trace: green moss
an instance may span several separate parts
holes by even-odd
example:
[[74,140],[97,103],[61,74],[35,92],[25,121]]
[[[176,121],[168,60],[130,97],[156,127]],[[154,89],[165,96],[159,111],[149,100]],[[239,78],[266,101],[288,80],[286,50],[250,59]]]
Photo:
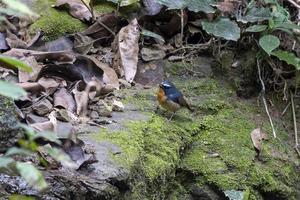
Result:
[[103,1],[96,1],[96,2],[93,8],[95,9],[93,10],[99,13],[99,14],[110,13],[114,11],[115,11],[117,6],[111,2]]
[[33,24],[32,24],[30,28],[30,32],[34,33],[38,30],[42,30],[44,33],[45,40],[48,41],[56,39],[64,35],[65,34],[79,32],[84,30],[84,29],[88,26],[79,20],[71,16],[65,11],[61,11],[54,8],[51,8],[52,1],[41,2],[39,1],[36,6],[35,10],[40,11],[40,13],[41,17]]
[[[294,176],[295,171],[291,169],[292,164],[281,161],[285,157],[279,154],[277,158],[273,156],[274,151],[283,152],[288,151],[287,147],[283,147],[278,140],[271,140],[264,143],[262,155],[265,163],[261,164],[256,158],[256,153],[254,150],[250,136],[251,131],[257,127],[251,119],[251,113],[245,111],[250,111],[253,109],[245,109],[237,110],[232,107],[228,107],[213,115],[205,116],[201,123],[203,132],[199,134],[191,149],[186,155],[181,164],[182,169],[189,171],[195,175],[204,176],[207,182],[218,187],[221,191],[228,190],[245,190],[250,186],[252,191],[259,188],[260,192],[269,194],[270,193],[283,197],[292,198],[294,194],[291,183],[295,182]],[[213,153],[217,154],[217,157],[209,157]]]
[[[206,188],[212,186],[221,192],[225,190],[235,190],[244,191],[250,200],[254,199],[261,200],[265,194],[293,200],[295,191],[293,184],[296,184],[297,177],[291,158],[295,157],[293,150],[279,140],[272,139],[271,133],[269,140],[263,142],[263,147],[259,161],[257,157],[250,136],[251,131],[260,126],[269,134],[270,130],[267,118],[263,117],[255,101],[241,101],[234,96],[232,92],[212,79],[200,80],[174,81],[177,87],[181,90],[196,109],[195,113],[191,114],[185,109],[178,111],[171,122],[167,122],[168,114],[153,114],[156,106],[155,89],[147,90],[125,90],[119,91],[118,95],[125,98],[124,103],[134,105],[150,117],[149,121],[138,122],[128,122],[125,130],[92,135],[100,142],[105,140],[118,145],[122,150],[121,154],[111,155],[115,161],[132,172],[130,180],[131,192],[126,199],[165,199],[168,192],[170,192],[170,199],[187,199],[192,187]],[[279,138],[285,138],[286,133],[278,130]],[[182,173],[176,174],[176,170]]]

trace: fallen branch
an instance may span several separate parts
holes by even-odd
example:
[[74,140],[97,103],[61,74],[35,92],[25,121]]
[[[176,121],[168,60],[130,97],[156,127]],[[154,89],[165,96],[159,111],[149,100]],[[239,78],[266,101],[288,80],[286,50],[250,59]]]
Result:
[[261,95],[265,109],[269,119],[273,134],[274,138],[276,138],[276,134],[273,123],[272,119],[269,112],[265,96],[265,86],[261,76],[261,72],[260,65],[258,59],[257,60],[257,64],[259,79],[261,83],[262,88],[261,89]]

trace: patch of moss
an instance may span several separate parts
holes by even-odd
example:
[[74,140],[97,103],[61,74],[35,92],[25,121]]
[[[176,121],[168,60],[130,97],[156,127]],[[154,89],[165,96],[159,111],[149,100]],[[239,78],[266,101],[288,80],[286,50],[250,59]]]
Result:
[[[119,91],[125,99],[123,103],[134,105],[150,117],[150,121],[134,122],[128,122],[126,130],[116,132],[92,135],[99,141],[105,140],[118,145],[122,150],[121,154],[111,155],[116,162],[132,171],[130,180],[131,190],[126,199],[166,199],[168,194],[169,199],[183,199],[188,198],[193,187],[205,188],[211,186],[220,193],[225,190],[235,190],[244,191],[250,200],[255,199],[259,200],[268,197],[291,199],[295,198],[296,171],[293,167],[294,163],[289,161],[295,156],[292,149],[279,140],[272,139],[271,134],[268,141],[264,141],[260,159],[257,159],[250,136],[252,130],[262,125],[263,130],[270,134],[268,119],[263,117],[256,105],[256,101],[242,101],[236,98],[230,90],[211,79],[197,80],[173,81],[197,110],[193,115],[185,109],[178,111],[171,122],[167,122],[168,114],[153,114],[156,106],[155,89],[145,90],[125,90]],[[283,139],[284,132],[278,130],[278,136]],[[197,112],[200,108],[201,114]]]
[[45,41],[49,41],[54,40],[64,35],[65,34],[79,32],[84,30],[88,26],[79,20],[71,16],[65,11],[61,11],[54,8],[51,8],[51,4],[55,2],[51,1],[48,1],[44,2],[38,1],[36,4],[35,9],[41,16],[35,23],[30,26],[30,32],[34,33],[38,30],[42,30],[44,33],[44,37]]
[[99,13],[99,14],[110,13],[116,10],[117,6],[111,2],[103,1],[96,1],[94,7],[93,6],[94,10],[95,11]]
[[[271,194],[281,198],[294,199],[294,194],[293,184],[295,181],[295,170],[291,170],[292,164],[283,161],[284,156],[280,155],[274,157],[271,152],[274,151],[282,152],[291,151],[282,146],[278,140],[272,140],[264,142],[262,156],[265,163],[262,163],[256,159],[256,153],[254,150],[250,136],[251,131],[256,128],[255,124],[250,118],[251,113],[245,112],[231,108],[225,108],[216,114],[205,116],[202,122],[203,133],[197,135],[196,140],[190,150],[185,156],[181,164],[181,168],[190,172],[198,176],[203,176],[207,183],[216,186],[222,191],[227,190],[245,190],[250,187],[252,192],[258,189],[262,194]],[[218,155],[213,157],[210,155]]]

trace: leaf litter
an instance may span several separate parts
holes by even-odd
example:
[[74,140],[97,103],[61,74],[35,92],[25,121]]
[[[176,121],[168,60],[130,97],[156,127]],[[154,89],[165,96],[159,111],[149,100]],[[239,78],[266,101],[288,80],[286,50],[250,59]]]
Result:
[[[0,60],[1,70],[6,77],[12,76],[17,84],[27,91],[27,95],[16,101],[20,111],[19,113],[29,126],[38,131],[50,133],[61,141],[60,150],[66,152],[76,164],[75,169],[81,169],[97,161],[93,154],[84,152],[84,143],[78,139],[76,134],[78,126],[85,123],[102,127],[102,124],[113,123],[113,120],[105,119],[111,117],[113,112],[123,112],[125,108],[121,98],[114,95],[114,91],[123,88],[130,88],[136,83],[149,87],[154,86],[164,80],[164,59],[180,55],[175,50],[181,28],[181,18],[174,12],[169,10],[165,11],[163,6],[155,1],[144,1],[146,12],[137,17],[127,20],[114,13],[100,14],[93,10],[89,1],[73,0],[69,1],[57,0],[54,8],[67,11],[74,17],[90,25],[86,30],[72,34],[67,34],[53,41],[43,41],[43,31],[38,31],[34,34],[29,34],[29,27],[36,18],[30,18],[15,16],[7,16],[6,23],[8,29],[0,31],[0,49],[4,56],[20,60],[33,69],[29,73],[6,66]],[[50,168],[62,168],[55,160],[48,159],[49,154],[60,154],[51,148],[53,144],[49,142],[39,150],[41,155],[48,163]],[[183,26],[187,26],[188,18],[188,12],[183,12]],[[221,5],[224,11],[230,11],[231,7],[223,8],[228,5]],[[144,43],[140,52],[140,41]]]

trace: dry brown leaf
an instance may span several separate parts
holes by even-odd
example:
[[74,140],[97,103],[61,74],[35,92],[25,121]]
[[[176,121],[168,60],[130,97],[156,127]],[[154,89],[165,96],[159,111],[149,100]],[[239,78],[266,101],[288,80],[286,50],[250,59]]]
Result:
[[34,56],[37,62],[52,62],[57,64],[66,63],[72,63],[74,62],[76,58],[73,52],[71,51],[59,51],[47,52],[30,50],[14,48],[4,53],[4,55],[5,55],[20,59],[24,57],[30,56]]
[[113,67],[115,70],[121,77],[124,76],[127,81],[131,83],[133,81],[136,74],[137,69],[138,57],[139,48],[138,43],[140,35],[139,27],[137,19],[133,19],[128,26],[122,28],[118,34],[115,41],[114,43],[117,47],[117,51],[113,61]]
[[92,15],[90,11],[81,1],[82,0],[57,0],[55,7],[61,7],[65,5],[66,5],[69,7],[69,11],[72,16],[83,21],[89,21],[92,19]]
[[[94,47],[98,47],[100,45],[104,46],[105,45],[110,44],[114,37],[114,33],[116,32],[118,28],[118,23],[119,19],[114,13],[110,13],[108,14],[104,14],[98,17],[97,18],[96,22],[86,29],[82,34],[90,37],[98,41],[94,43]],[[105,28],[104,26],[103,28],[103,24],[107,27]],[[112,33],[108,30],[111,30],[113,33]]]
[[253,144],[256,150],[257,149],[260,153],[261,149],[262,141],[263,139],[267,139],[267,137],[266,133],[265,133],[259,128],[255,129],[251,132],[251,137]]
[[27,45],[23,40],[19,39],[16,35],[12,33],[8,30],[7,29],[6,36],[6,41],[9,47],[12,48],[26,48],[27,46]]
[[74,33],[74,51],[76,51],[78,53],[85,55],[90,52],[90,51],[93,47],[94,42],[95,40],[88,36],[85,36],[80,33],[76,33],[75,35]]
[[55,92],[53,97],[54,101],[54,106],[57,107],[61,107],[69,111],[74,113],[76,109],[76,103],[73,97],[70,93],[66,88],[61,88],[56,92]]
[[111,86],[116,89],[119,89],[119,83],[117,75],[115,71],[106,64],[99,61],[99,60],[92,56],[85,56],[88,58],[98,67],[103,70],[103,77],[102,82],[103,80],[104,85],[108,87]]
[[235,10],[237,1],[235,0],[224,0],[224,2],[217,2],[219,3],[215,6],[223,13],[231,13]]
[[43,77],[38,80],[38,84],[42,86],[48,95],[49,94],[53,94],[60,85],[60,84],[56,79],[52,78],[49,78]]
[[20,69],[18,73],[19,81],[20,82],[36,81],[39,73],[42,67],[42,66],[38,64],[38,63],[33,56],[28,56],[30,57],[24,57],[21,59],[20,60],[32,67],[32,72],[28,73],[21,70]]

